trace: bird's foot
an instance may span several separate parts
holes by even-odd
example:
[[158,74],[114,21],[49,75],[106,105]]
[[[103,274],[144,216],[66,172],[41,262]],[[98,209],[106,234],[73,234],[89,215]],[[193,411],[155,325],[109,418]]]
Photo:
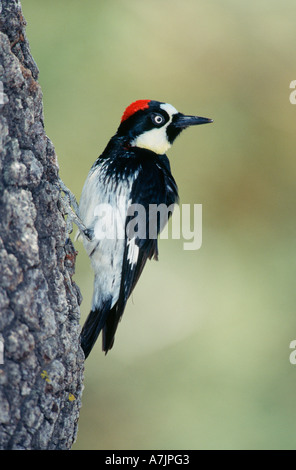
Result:
[[79,216],[79,207],[75,197],[73,193],[69,190],[61,179],[62,178],[58,178],[59,185],[59,189],[64,193],[64,197],[60,194],[59,199],[62,210],[64,215],[67,215],[66,226],[67,235],[71,234],[73,230],[73,223],[76,224],[81,234],[89,241],[91,241],[93,237],[93,232],[91,229],[87,229],[81,220]]

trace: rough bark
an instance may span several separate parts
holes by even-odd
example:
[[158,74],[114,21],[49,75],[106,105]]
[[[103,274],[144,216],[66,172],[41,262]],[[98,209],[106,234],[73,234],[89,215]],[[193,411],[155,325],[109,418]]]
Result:
[[0,344],[4,346],[4,355],[0,352],[0,449],[69,449],[75,439],[81,400],[83,376],[84,358],[79,342],[79,306],[81,299],[78,288],[72,280],[75,263],[75,251],[71,242],[66,243],[65,221],[59,204],[58,173],[57,159],[53,145],[45,133],[43,123],[42,91],[38,82],[38,69],[31,55],[25,32],[25,23],[19,0],[0,0]]

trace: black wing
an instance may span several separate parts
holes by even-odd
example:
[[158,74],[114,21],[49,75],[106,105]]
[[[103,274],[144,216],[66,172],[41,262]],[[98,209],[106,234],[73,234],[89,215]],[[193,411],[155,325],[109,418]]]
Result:
[[[143,270],[147,260],[158,257],[158,250],[157,237],[163,225],[163,221],[159,218],[153,220],[149,219],[149,205],[154,204],[158,206],[162,204],[169,206],[178,202],[178,192],[176,184],[170,172],[167,159],[163,161],[166,157],[162,155],[162,160],[158,159],[157,163],[151,159],[143,162],[138,176],[133,185],[131,192],[131,208],[135,204],[140,206],[145,209],[145,221],[140,215],[133,212],[127,215],[125,227],[125,246],[123,259],[120,292],[118,300],[108,315],[103,332],[103,350],[107,351],[112,347],[116,330],[121,317],[123,313],[128,299],[135,287]],[[136,218],[141,227],[137,227],[136,232],[131,233],[130,226]],[[149,238],[149,233],[155,233],[154,238]],[[151,228],[151,224],[157,225]]]

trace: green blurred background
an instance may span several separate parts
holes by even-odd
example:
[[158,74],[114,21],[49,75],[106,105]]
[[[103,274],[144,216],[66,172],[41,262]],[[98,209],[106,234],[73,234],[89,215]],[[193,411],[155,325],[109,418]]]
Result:
[[[149,0],[85,0],[22,0],[32,52],[40,70],[40,82],[43,90],[46,132],[55,145],[62,178],[78,198],[90,167],[116,130],[125,107],[136,99],[154,99],[171,103],[181,112],[214,118],[214,124],[193,128],[183,133],[169,153],[173,173],[179,185],[181,203],[203,204],[203,244],[199,251],[183,251],[183,240],[160,240],[160,262],[149,262],[130,301],[118,330],[113,350],[105,358],[99,340],[86,363],[85,384],[76,449],[295,449],[295,409],[296,367],[289,362],[290,342],[296,338],[295,315],[295,127],[296,107],[289,102],[289,83],[296,78],[295,47],[295,0],[265,0],[249,2],[238,0]],[[82,323],[90,309],[93,275],[82,244],[75,242],[79,252],[75,277],[84,297],[81,309]]]

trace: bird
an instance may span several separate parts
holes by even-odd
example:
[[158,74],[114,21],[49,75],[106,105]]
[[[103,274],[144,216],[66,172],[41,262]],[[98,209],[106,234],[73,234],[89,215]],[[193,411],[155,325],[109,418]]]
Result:
[[[127,302],[137,283],[148,259],[158,259],[158,248],[157,237],[166,224],[173,211],[174,205],[179,203],[178,187],[172,174],[169,160],[166,153],[180,133],[188,127],[212,122],[212,119],[182,114],[171,104],[154,100],[143,99],[132,102],[125,110],[116,133],[109,141],[105,149],[92,166],[83,187],[78,209],[80,218],[86,230],[80,234],[94,272],[94,286],[91,310],[82,328],[80,342],[86,359],[90,353],[100,333],[102,332],[102,349],[106,354],[113,347],[116,331],[125,309]],[[157,207],[162,204],[169,208],[167,216],[149,217],[149,207]],[[135,222],[135,214],[139,214],[143,208],[144,216],[137,218],[138,226]],[[155,236],[148,236],[151,231]]]

